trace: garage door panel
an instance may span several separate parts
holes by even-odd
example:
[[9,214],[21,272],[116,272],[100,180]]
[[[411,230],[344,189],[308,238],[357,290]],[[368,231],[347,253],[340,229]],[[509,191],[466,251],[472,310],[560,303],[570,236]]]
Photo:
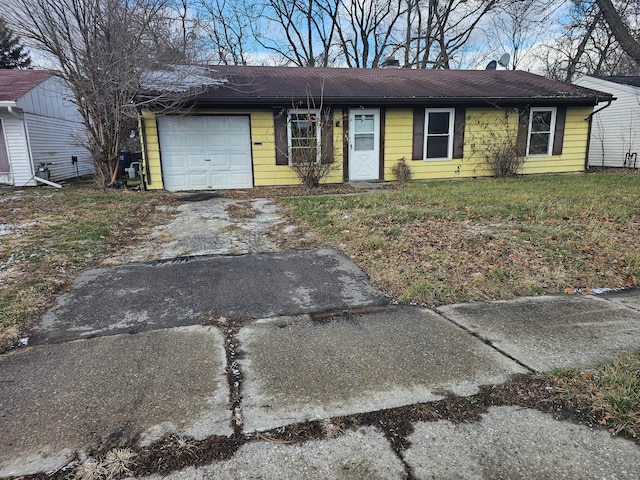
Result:
[[187,158],[186,166],[189,170],[190,173],[192,169],[199,170],[206,170],[208,167],[208,163],[207,159],[208,157],[202,154],[198,154],[194,155],[188,155]]
[[184,175],[180,174],[180,175],[165,174],[165,182],[174,186],[176,190],[185,190],[187,186],[187,179]]
[[232,148],[244,148],[246,140],[246,138],[242,135],[233,134],[228,136],[228,146]]
[[184,135],[185,141],[183,145],[188,148],[193,149],[199,148],[204,151],[208,145],[205,136],[190,132]]
[[[229,172],[215,172],[211,174],[212,182],[218,185],[229,185],[231,181],[230,177],[228,173]],[[219,188],[223,188],[225,187],[221,187]]]
[[188,174],[188,183],[191,189],[201,190],[208,189],[209,185],[209,174],[207,173],[198,174],[198,173]]
[[226,135],[216,134],[216,135],[212,134],[206,136],[206,146],[209,150],[214,149],[226,147],[228,146],[229,142]]
[[229,155],[229,168],[232,170],[239,170],[246,171],[246,164],[249,163],[250,165],[250,159],[245,155],[239,154],[234,155]]
[[231,181],[230,179],[231,184],[247,184],[251,183],[252,179],[249,175],[245,174],[231,174]]
[[186,144],[186,138],[181,134],[171,133],[173,134],[168,134],[166,139],[167,143],[170,143],[176,147],[174,148],[183,148]]
[[229,155],[219,154],[215,154],[211,156],[211,168],[218,170],[222,169],[227,170],[231,169],[232,167],[231,163],[231,159]]
[[166,163],[166,167],[165,172],[172,173],[176,171],[182,171],[187,165],[187,158],[182,155],[169,155],[163,154],[163,158]]
[[242,188],[253,187],[249,116],[167,116],[158,118],[163,176],[166,190],[183,190]]
[[229,116],[231,117],[226,117],[226,122],[229,128],[234,129],[239,129],[243,127],[245,123],[246,118],[244,118],[240,116]]

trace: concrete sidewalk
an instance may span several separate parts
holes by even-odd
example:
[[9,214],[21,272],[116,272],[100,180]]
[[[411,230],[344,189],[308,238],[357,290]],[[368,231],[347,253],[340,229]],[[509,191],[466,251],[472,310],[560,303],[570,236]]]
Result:
[[369,285],[365,275],[338,251],[322,251],[205,258],[150,264],[135,264],[86,272],[34,330],[28,345],[0,357],[0,477],[25,476],[72,467],[92,454],[103,455],[109,448],[131,446],[142,449],[170,435],[195,441],[241,435],[244,443],[231,458],[177,471],[160,478],[387,478],[637,478],[640,447],[629,440],[613,437],[607,432],[553,419],[549,414],[511,407],[493,407],[472,423],[416,422],[406,437],[408,448],[396,449],[387,429],[367,426],[335,432],[327,438],[289,445],[263,441],[257,433],[276,428],[294,428],[309,420],[333,419],[437,401],[450,393],[463,396],[475,394],[480,386],[504,383],[512,374],[546,370],[556,366],[589,365],[640,347],[640,290],[602,296],[548,296],[500,302],[451,305],[433,311],[420,307],[388,305],[388,299]]

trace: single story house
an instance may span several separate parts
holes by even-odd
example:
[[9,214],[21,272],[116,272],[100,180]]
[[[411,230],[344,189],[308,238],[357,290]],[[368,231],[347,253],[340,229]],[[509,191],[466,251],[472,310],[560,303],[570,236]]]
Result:
[[[20,187],[37,185],[36,174],[42,163],[49,170],[50,180],[55,182],[78,175],[93,173],[93,166],[86,145],[86,134],[78,112],[71,100],[72,94],[62,80],[49,71],[35,70],[12,70],[0,69],[0,183]],[[78,160],[72,163],[72,157]]]
[[585,76],[575,81],[575,84],[609,93],[615,96],[615,101],[605,109],[597,109],[593,116],[588,157],[588,167],[617,167],[640,168],[640,103],[640,76]]
[[479,70],[475,71],[450,70],[369,69],[239,66],[213,66],[210,75],[220,80],[195,97],[184,111],[169,114],[164,110],[141,112],[141,137],[143,141],[143,175],[147,189],[188,190],[242,188],[299,184],[296,174],[290,166],[300,152],[310,148],[332,152],[328,159],[335,166],[325,181],[334,183],[363,180],[394,180],[392,169],[403,157],[410,166],[414,179],[454,178],[492,175],[486,159],[493,146],[507,138],[517,142],[519,154],[526,157],[521,173],[582,172],[585,168],[590,119],[595,105],[611,99],[611,95],[520,71]]

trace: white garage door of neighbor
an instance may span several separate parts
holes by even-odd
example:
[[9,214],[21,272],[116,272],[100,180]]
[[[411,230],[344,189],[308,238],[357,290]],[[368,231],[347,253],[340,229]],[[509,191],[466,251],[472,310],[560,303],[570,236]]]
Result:
[[248,188],[253,187],[249,116],[165,116],[158,119],[164,188],[170,191],[219,189]]

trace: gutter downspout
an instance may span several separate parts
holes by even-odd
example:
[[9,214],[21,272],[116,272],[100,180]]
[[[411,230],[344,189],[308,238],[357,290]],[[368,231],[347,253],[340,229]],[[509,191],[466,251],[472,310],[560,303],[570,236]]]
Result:
[[148,156],[148,147],[147,143],[145,119],[141,113],[139,116],[139,127],[140,133],[142,137],[141,140],[142,144],[143,156],[144,174],[142,171],[140,175],[144,191],[147,190],[148,184],[152,183],[151,182],[151,176],[149,167]]
[[11,115],[15,118],[22,120],[22,119],[18,113],[14,111],[13,106],[9,105],[5,108],[7,108],[9,114]]
[[593,117],[596,113],[598,113],[607,108],[611,105],[612,101],[617,99],[613,97],[609,99],[606,105],[594,111],[584,120],[588,121],[588,131],[587,146],[586,150],[584,167],[585,173],[588,169],[588,165],[589,155],[591,140],[592,127]]

